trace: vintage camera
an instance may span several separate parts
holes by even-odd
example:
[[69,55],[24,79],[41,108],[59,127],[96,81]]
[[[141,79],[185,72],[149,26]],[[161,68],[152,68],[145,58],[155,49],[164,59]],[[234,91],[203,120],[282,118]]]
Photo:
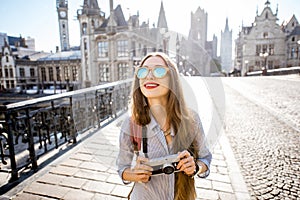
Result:
[[177,166],[180,160],[178,157],[178,154],[172,154],[174,155],[170,155],[163,157],[151,159],[147,162],[145,163],[153,168],[152,175],[156,175],[164,173],[165,174],[171,174],[180,170],[176,169]]

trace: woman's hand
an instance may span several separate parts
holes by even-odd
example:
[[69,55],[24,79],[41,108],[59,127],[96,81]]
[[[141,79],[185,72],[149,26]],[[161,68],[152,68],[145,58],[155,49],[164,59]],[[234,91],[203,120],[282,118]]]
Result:
[[136,161],[136,165],[132,168],[128,168],[124,170],[123,175],[122,175],[124,180],[130,181],[147,183],[150,179],[150,177],[152,174],[153,168],[147,165],[143,164],[144,163],[148,161],[148,159],[144,157],[138,156]]
[[196,164],[194,160],[194,157],[190,155],[190,154],[187,150],[183,150],[185,151],[179,152],[178,158],[179,156],[180,160],[177,166],[177,170],[178,169],[186,174],[190,176],[193,175],[196,169]]

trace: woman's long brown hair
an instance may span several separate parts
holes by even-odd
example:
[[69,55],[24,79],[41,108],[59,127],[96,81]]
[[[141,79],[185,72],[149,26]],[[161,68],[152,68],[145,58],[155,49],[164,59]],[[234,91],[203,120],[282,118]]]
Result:
[[[181,84],[178,70],[176,65],[166,54],[159,52],[155,52],[147,55],[141,62],[140,66],[143,66],[143,63],[149,58],[153,56],[161,57],[169,68],[170,78],[170,89],[168,97],[167,108],[166,107],[167,112],[168,120],[174,131],[175,135],[172,144],[172,151],[175,153],[188,149],[193,155],[195,159],[198,156],[196,151],[194,151],[192,143],[194,139],[195,135],[192,127],[195,127],[194,121],[192,115],[189,111],[185,103]],[[150,108],[148,104],[147,99],[142,93],[139,84],[139,80],[135,75],[132,90],[132,116],[134,121],[139,125],[144,126],[150,123]],[[175,174],[175,200],[191,200],[196,198],[196,194],[194,182],[194,179],[181,172]]]

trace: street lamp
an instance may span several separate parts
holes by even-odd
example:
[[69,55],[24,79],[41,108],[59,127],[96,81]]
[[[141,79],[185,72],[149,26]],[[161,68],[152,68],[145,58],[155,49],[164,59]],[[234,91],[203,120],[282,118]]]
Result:
[[267,64],[267,59],[269,55],[269,53],[267,52],[263,53],[260,53],[260,57],[263,57],[264,59],[264,67],[262,67],[262,74],[265,75],[267,74],[268,65]]
[[245,73],[243,74],[247,74],[248,70],[248,65],[249,61],[247,60],[245,60]]

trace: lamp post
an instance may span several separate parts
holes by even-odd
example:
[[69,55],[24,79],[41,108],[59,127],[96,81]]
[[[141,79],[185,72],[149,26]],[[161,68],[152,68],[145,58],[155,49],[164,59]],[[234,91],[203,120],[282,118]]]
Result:
[[247,75],[248,69],[248,65],[249,61],[247,60],[245,60],[245,73],[243,74]]
[[267,63],[267,59],[269,55],[269,53],[267,52],[263,53],[260,53],[260,56],[264,58],[264,67],[262,67],[262,75],[267,75],[267,71],[268,67]]
[[[297,44],[297,57],[299,60],[298,66],[299,65],[300,67],[300,38],[297,42],[298,46]],[[300,73],[300,72],[299,71],[299,73]]]

